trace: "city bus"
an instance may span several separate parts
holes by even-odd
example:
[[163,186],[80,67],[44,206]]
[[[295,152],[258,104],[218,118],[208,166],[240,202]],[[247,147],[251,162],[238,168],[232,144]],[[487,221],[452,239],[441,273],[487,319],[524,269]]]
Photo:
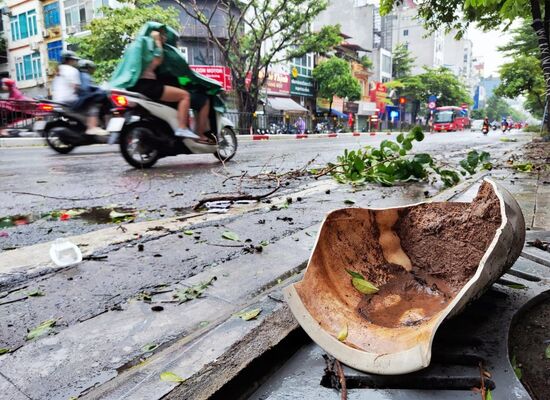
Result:
[[457,131],[469,128],[470,124],[470,120],[468,114],[468,110],[464,108],[453,106],[448,106],[444,107],[437,107],[434,112],[434,120],[433,129],[436,131]]

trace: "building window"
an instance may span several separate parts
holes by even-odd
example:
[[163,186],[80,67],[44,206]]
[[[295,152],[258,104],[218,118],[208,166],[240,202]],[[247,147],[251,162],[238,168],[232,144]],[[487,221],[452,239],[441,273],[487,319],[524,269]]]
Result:
[[391,57],[386,55],[382,55],[382,66],[381,70],[382,72],[387,74],[391,74],[392,65],[391,58]]
[[88,0],[67,0],[64,4],[66,25],[69,27],[75,26],[80,28],[87,24],[92,19],[93,15],[93,8],[92,1]]
[[405,29],[403,32],[403,36],[408,36],[409,32],[408,29]]
[[36,15],[36,10],[31,10],[10,18],[10,22],[12,41],[23,39],[36,35],[38,33]]
[[41,60],[39,53],[34,53],[25,56],[16,60],[16,76],[18,81],[28,80],[35,79],[42,77]]
[[60,16],[59,3],[55,2],[44,6],[44,16],[45,28],[49,28],[61,25],[60,24]]
[[48,57],[50,59],[48,60],[60,62],[61,60],[61,53],[63,50],[63,44],[61,40],[51,42],[47,44]]
[[298,71],[298,75],[303,76],[310,77],[312,76],[313,64],[313,54],[309,53],[299,58],[294,58],[293,60],[293,64],[296,68]]

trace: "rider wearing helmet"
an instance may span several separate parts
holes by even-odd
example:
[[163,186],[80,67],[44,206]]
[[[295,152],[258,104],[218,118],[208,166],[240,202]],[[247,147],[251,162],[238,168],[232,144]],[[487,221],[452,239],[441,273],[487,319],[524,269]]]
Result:
[[76,111],[85,110],[87,114],[87,122],[86,120],[87,129],[86,133],[91,134],[105,134],[108,132],[98,126],[98,107],[91,105],[86,105],[79,102],[79,95],[82,85],[81,74],[77,68],[80,58],[72,51],[64,51],[61,55],[61,64],[58,68],[58,72],[52,84],[52,96],[54,101],[67,104]]

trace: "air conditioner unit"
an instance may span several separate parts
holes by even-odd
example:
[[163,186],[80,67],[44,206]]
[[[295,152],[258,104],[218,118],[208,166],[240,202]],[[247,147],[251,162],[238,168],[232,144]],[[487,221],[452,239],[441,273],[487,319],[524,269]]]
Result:
[[5,16],[11,17],[12,15],[12,13],[9,7],[3,7],[0,9],[0,13],[3,15],[7,15]]
[[67,27],[67,34],[72,34],[76,33],[76,26],[71,26]]
[[43,30],[42,33],[42,37],[45,38],[49,38],[50,36],[50,32],[47,30]]
[[30,48],[32,51],[36,51],[40,48],[39,47],[38,43],[34,42],[30,44]]

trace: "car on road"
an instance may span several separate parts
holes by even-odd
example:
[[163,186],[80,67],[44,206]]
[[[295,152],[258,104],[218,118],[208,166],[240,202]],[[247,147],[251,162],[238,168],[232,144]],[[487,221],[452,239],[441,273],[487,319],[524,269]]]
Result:
[[477,119],[479,120],[473,120],[471,124],[471,130],[474,131],[481,131],[483,126],[483,122],[485,122],[481,119]]

